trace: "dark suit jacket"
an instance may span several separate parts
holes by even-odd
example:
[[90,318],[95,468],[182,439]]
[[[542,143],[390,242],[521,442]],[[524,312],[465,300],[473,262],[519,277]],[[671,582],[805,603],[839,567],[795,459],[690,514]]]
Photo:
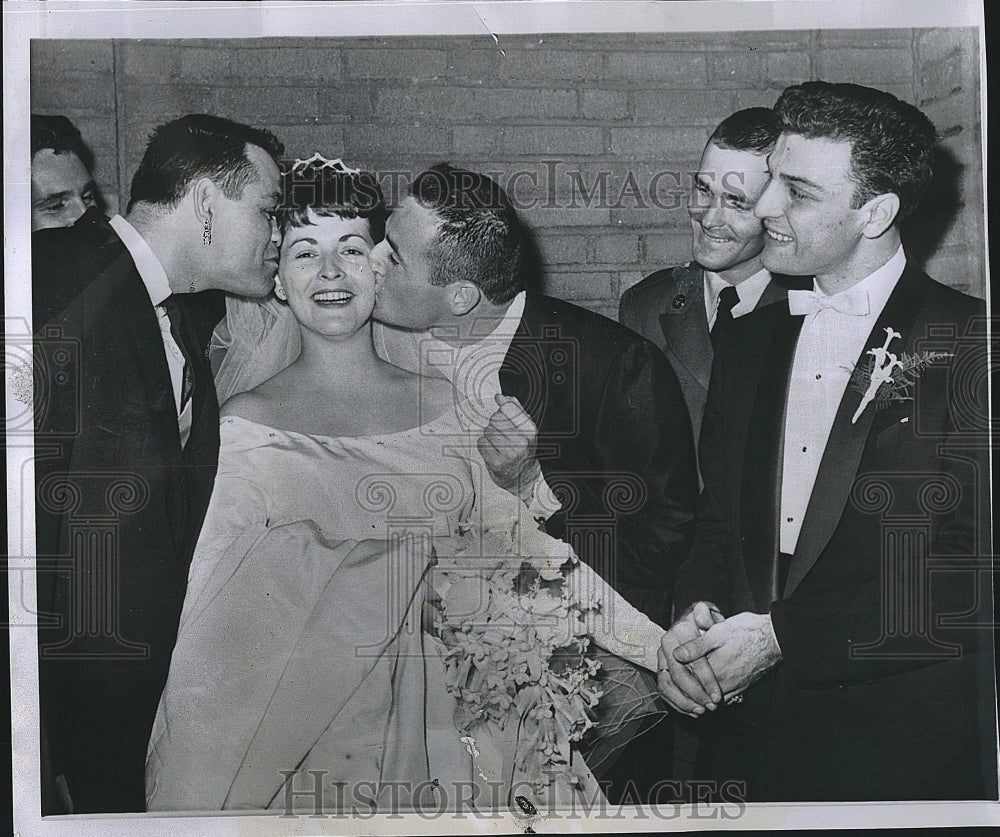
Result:
[[70,228],[46,228],[32,233],[32,274],[35,279],[32,285],[33,323],[35,331],[55,317],[120,253],[121,243],[99,211],[92,207]]
[[[707,396],[714,352],[712,346],[704,297],[704,268],[693,262],[655,272],[627,290],[622,296],[619,309],[619,322],[656,344],[664,353],[677,375],[691,419],[696,446]],[[787,286],[792,286],[788,277],[779,277],[768,283],[755,308],[760,308],[787,298]]]
[[656,347],[611,320],[560,300],[529,294],[520,326],[500,370],[500,383],[505,394],[516,396],[538,426],[538,456],[547,482],[563,501],[563,509],[547,521],[547,532],[572,544],[578,553],[630,601],[662,625],[669,621],[674,576],[689,547],[697,489],[694,452],[689,423],[676,377]]
[[[119,256],[122,245],[104,215],[92,206],[71,228],[46,228],[32,233],[32,276],[37,278],[32,285],[33,322],[35,331],[58,315],[77,297],[87,284],[100,274]],[[199,293],[184,304],[190,309],[197,309],[195,315],[200,323],[217,323],[225,314],[225,296],[222,291],[212,290]]]
[[908,265],[869,337],[866,349],[883,345],[887,325],[903,335],[893,352],[946,351],[953,356],[922,370],[913,399],[879,409],[871,403],[852,425],[861,394],[849,387],[840,404],[785,580],[777,561],[784,406],[801,317],[790,317],[786,304],[771,306],[736,320],[715,361],[699,451],[705,487],[700,500],[694,547],[678,576],[677,611],[700,599],[715,601],[727,616],[743,611],[770,612],[784,659],[746,692],[744,705],[720,709],[699,721],[704,735],[699,761],[701,775],[748,781],[750,801],[997,798],[990,630],[968,627],[991,612],[988,578],[988,464],[983,412],[968,388],[985,369],[984,305],[931,280],[918,269]]
[[[54,773],[65,775],[76,813],[144,810],[144,759],[153,717],[167,673],[186,584],[188,566],[213,485],[218,453],[218,409],[206,358],[196,358],[192,433],[182,451],[167,363],[156,315],[130,254],[116,238],[104,242],[103,268],[94,276],[74,277],[75,294],[54,290],[52,298],[73,299],[55,318],[36,332],[36,530],[39,561],[38,604],[45,625],[39,631],[42,716]],[[206,347],[211,324],[182,296],[180,303],[191,308],[199,339]],[[43,797],[43,810],[54,810],[53,799]],[[53,277],[34,276],[36,285]]]

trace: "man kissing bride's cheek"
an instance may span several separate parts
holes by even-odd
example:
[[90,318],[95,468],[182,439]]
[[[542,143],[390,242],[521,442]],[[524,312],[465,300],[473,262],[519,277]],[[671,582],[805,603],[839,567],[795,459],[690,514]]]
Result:
[[[146,775],[149,810],[282,809],[292,773],[313,770],[326,809],[354,806],[353,790],[372,788],[365,798],[381,811],[457,807],[470,782],[481,784],[502,807],[525,793],[539,809],[600,788],[572,742],[602,735],[601,713],[617,708],[617,721],[656,712],[654,670],[662,629],[623,598],[542,523],[561,508],[536,457],[540,424],[502,384],[501,366],[529,309],[520,281],[520,228],[502,190],[487,178],[443,166],[428,175],[388,218],[374,177],[316,157],[285,174],[286,203],[276,214],[282,241],[273,297],[260,301],[232,296],[215,344],[222,414],[218,476],[190,573],[178,636],[149,747]],[[601,680],[597,654],[629,689],[630,705]],[[430,190],[431,178],[473,192]],[[693,468],[688,457],[688,502],[693,502]]]

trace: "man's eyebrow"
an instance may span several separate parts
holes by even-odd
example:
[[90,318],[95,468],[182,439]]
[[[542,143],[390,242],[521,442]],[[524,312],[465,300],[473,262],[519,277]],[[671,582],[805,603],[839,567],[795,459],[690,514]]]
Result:
[[735,191],[731,189],[723,189],[722,196],[737,201],[737,202],[747,204],[752,203],[745,192]]
[[399,252],[397,247],[391,236],[389,234],[385,234],[384,239],[389,245],[390,249],[399,257]]
[[37,200],[34,205],[39,206],[58,200],[63,200],[72,196],[73,192],[70,190],[63,191],[46,195]]
[[[822,186],[804,177],[796,175],[792,175],[784,173],[779,173],[778,178],[784,182],[789,182],[798,185],[803,185],[809,188],[823,192],[827,190]],[[770,176],[774,177],[773,172]]]

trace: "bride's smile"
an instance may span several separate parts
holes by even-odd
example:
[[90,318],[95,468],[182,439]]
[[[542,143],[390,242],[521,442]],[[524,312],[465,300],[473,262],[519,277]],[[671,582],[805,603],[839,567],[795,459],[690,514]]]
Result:
[[354,298],[354,294],[348,291],[335,290],[333,291],[324,291],[314,294],[312,298],[317,304],[326,305],[343,305],[348,303]]
[[350,335],[362,327],[371,315],[375,301],[375,279],[368,263],[368,256],[374,244],[366,218],[346,218],[335,215],[318,215],[310,209],[305,218],[306,224],[287,227],[282,244],[276,293],[280,299],[286,300],[303,327],[324,336]]

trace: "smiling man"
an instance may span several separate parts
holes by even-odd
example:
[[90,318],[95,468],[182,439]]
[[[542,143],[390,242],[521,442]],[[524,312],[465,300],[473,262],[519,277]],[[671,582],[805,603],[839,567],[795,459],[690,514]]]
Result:
[[689,210],[693,235],[693,262],[654,272],[624,293],[620,302],[619,321],[658,345],[669,359],[681,384],[697,444],[707,394],[715,348],[731,322],[756,308],[784,299],[787,291],[782,279],[775,281],[760,260],[764,244],[764,227],[753,211],[755,203],[768,182],[767,157],[778,136],[778,123],[771,108],[750,108],[734,113],[717,126],[705,148],[691,190]]
[[71,226],[90,207],[99,206],[100,197],[89,168],[84,161],[91,157],[76,126],[65,116],[31,114],[31,232],[46,228]]
[[958,397],[957,381],[985,375],[984,304],[932,280],[906,257],[898,225],[914,210],[931,179],[936,130],[923,113],[887,93],[851,84],[811,82],[784,90],[775,107],[782,131],[769,160],[770,181],[755,204],[767,236],[761,262],[769,269],[813,277],[813,290],[791,290],[786,304],[770,306],[736,322],[714,369],[702,430],[703,482],[693,551],[679,572],[675,609],[681,616],[662,641],[660,689],[674,709],[702,719],[697,778],[746,781],[748,801],[996,799],[995,726],[991,632],[969,614],[992,614],[989,571],[988,454],[985,419],[971,399]]

